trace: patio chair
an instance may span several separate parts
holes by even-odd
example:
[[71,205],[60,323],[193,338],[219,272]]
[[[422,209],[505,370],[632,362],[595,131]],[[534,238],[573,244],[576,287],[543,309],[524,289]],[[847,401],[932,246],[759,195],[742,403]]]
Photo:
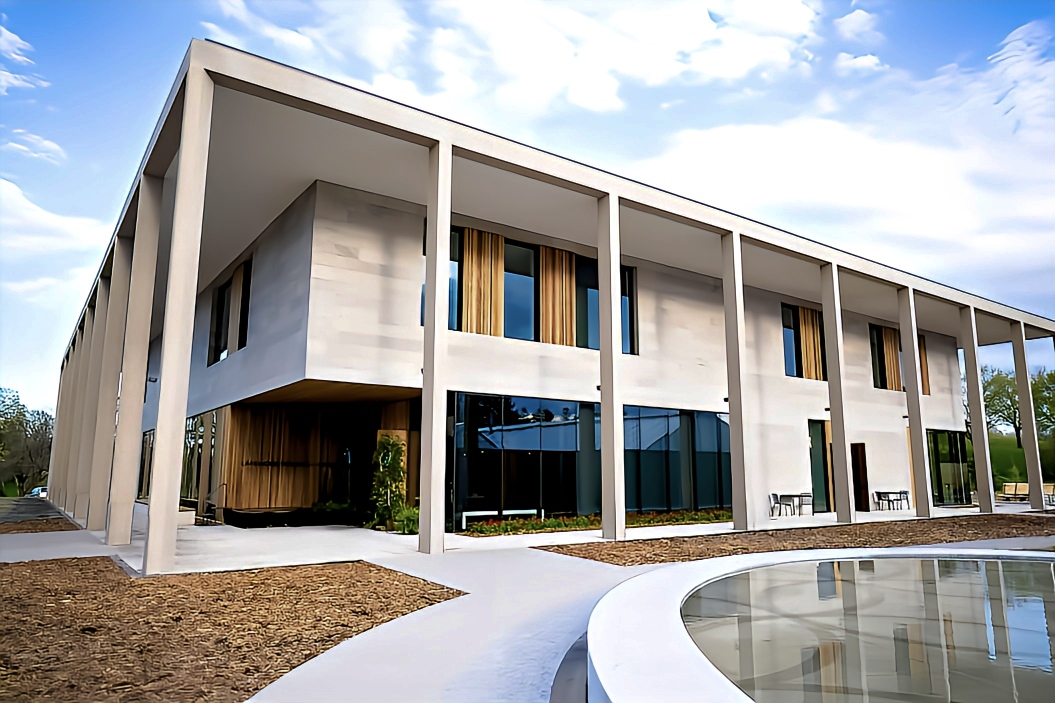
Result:
[[770,519],[774,518],[776,513],[780,507],[778,500],[778,495],[775,493],[769,493],[770,515]]
[[898,493],[897,505],[899,510],[902,509],[907,509],[909,505],[909,491],[903,490]]
[[882,511],[887,509],[886,505],[890,503],[889,494],[879,491],[875,491],[873,494],[874,503],[877,509]]
[[810,515],[814,514],[813,505],[813,497],[811,493],[802,493],[800,496],[800,515],[805,513],[806,508],[809,507]]
[[781,515],[783,515],[783,511],[785,507],[788,509],[788,515],[796,515],[796,498],[797,496],[789,494],[784,494],[779,496],[779,502],[781,510]]

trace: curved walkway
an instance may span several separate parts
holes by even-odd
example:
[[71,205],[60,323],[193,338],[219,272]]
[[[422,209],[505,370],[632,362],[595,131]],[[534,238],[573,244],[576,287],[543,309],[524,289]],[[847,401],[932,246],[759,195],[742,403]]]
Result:
[[530,549],[521,549],[452,552],[431,556],[416,554],[371,560],[380,565],[466,591],[467,595],[408,615],[351,638],[287,674],[250,699],[256,703],[312,703],[358,701],[493,703],[500,701],[523,703],[547,703],[554,675],[566,651],[584,633],[592,607],[610,588],[642,571]]

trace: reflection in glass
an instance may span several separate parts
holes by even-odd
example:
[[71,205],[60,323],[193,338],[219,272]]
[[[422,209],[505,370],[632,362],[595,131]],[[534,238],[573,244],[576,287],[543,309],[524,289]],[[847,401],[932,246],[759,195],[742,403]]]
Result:
[[535,341],[536,267],[536,254],[535,249],[506,240],[505,245],[504,310],[504,337]]
[[624,406],[624,461],[626,510],[640,512],[702,509],[729,506],[731,502],[731,481],[729,457],[728,414],[632,406]]
[[515,517],[525,517],[525,512],[539,516],[588,515],[600,512],[600,416],[596,404],[523,397],[478,395],[459,393],[455,396],[454,462],[447,475],[453,501],[451,517],[460,530],[464,512],[485,513],[471,517],[500,518],[516,510]]
[[1053,700],[1055,685],[1052,660],[1055,649],[1055,574],[1052,561],[884,558],[858,562],[809,562],[760,568],[702,586],[683,603],[682,616],[689,634],[711,663],[757,701],[811,701],[839,703],[866,701],[953,701],[959,703],[997,703]]
[[[577,255],[576,260],[576,345],[583,348],[600,349],[599,281],[597,260]],[[637,354],[635,269],[623,266],[620,273],[621,300],[620,309],[622,340],[622,353],[627,354]]]
[[971,503],[970,477],[973,473],[973,463],[967,453],[967,441],[965,432],[938,430],[927,430],[932,477],[933,499],[935,505],[967,505]]

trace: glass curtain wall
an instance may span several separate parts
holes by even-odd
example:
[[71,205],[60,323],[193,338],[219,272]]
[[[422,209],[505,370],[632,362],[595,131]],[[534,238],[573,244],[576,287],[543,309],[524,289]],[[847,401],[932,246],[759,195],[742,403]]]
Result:
[[731,506],[731,486],[728,415],[717,413],[631,406],[624,406],[625,487],[627,511],[643,512],[705,509]]
[[953,505],[968,505],[972,503],[970,477],[973,473],[973,461],[967,454],[967,440],[965,432],[937,430],[928,430],[928,441],[934,500],[934,505],[942,506]]
[[463,520],[511,517],[588,515],[600,512],[601,491],[600,472],[600,417],[597,404],[537,398],[456,393],[455,397],[454,458],[452,470],[448,470],[448,481],[453,499],[452,514],[454,528],[460,531]]

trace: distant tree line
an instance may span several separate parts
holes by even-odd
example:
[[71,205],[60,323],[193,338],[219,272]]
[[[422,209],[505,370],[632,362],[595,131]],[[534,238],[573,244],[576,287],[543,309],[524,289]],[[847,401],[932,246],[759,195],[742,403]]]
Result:
[[[981,370],[987,425],[989,431],[997,430],[1001,427],[1009,427],[1013,429],[1016,439],[1017,447],[1022,448],[1022,420],[1020,415],[1017,383],[1014,372],[1009,373],[990,366],[983,366]],[[1030,377],[1037,431],[1040,436],[1049,436],[1055,433],[1055,370],[1049,372],[1042,368]]]
[[0,388],[0,486],[14,486],[14,492],[18,495],[23,495],[34,488],[46,484],[50,459],[54,421],[52,415],[43,410],[30,410],[20,401],[18,393],[9,389]]

